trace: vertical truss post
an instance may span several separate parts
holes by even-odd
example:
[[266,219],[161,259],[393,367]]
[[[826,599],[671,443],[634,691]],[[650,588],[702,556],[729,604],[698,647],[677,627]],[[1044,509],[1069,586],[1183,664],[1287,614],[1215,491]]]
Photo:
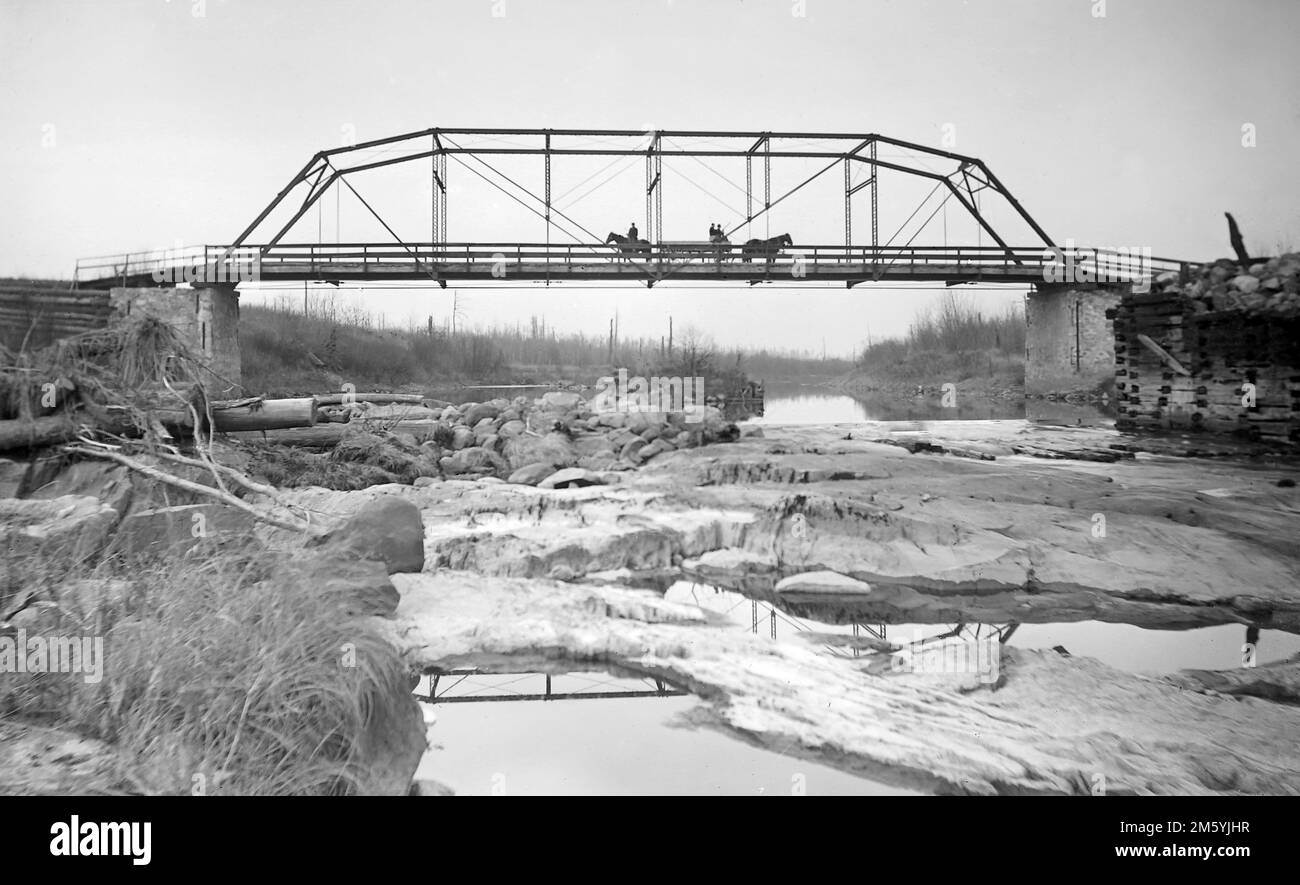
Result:
[[752,231],[750,228],[750,224],[753,217],[752,162],[752,155],[746,155],[746,238],[752,238]]
[[[654,155],[646,148],[646,242],[654,243],[654,232],[650,226],[654,224]],[[654,139],[651,135],[651,147],[654,143]]]
[[870,156],[873,162],[872,166],[871,201],[871,241],[873,254],[872,259],[874,264],[878,259],[878,183],[879,179],[878,168],[875,164],[877,149],[876,141],[873,139],[870,146]]
[[752,632],[757,636],[758,622],[758,615],[757,602],[752,600],[751,602],[752,612]]
[[549,286],[550,253],[549,249],[551,241],[551,186],[552,182],[551,163],[551,134],[548,130],[545,136],[545,191],[544,195],[545,209],[547,255],[546,259],[547,275],[545,284]]
[[[438,243],[438,153],[430,153],[429,158],[429,243]],[[429,135],[429,150],[435,152],[438,148],[438,138],[434,135]]]
[[770,619],[771,639],[777,639],[777,615],[774,607],[771,611]]
[[[844,177],[845,195],[844,210],[846,261],[849,260],[849,251],[852,245],[851,179],[850,160],[846,157],[844,161]],[[872,175],[875,170],[873,166]]]
[[771,206],[771,178],[770,174],[771,170],[770,159],[770,138],[765,138],[764,143],[764,185],[765,189],[764,200],[765,230],[766,234],[770,236],[770,216],[768,212]]

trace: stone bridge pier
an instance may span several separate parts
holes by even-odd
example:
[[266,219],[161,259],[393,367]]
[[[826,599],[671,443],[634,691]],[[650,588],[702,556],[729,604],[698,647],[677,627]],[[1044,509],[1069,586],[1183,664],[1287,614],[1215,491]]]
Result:
[[173,325],[194,354],[201,360],[211,374],[202,380],[213,398],[238,396],[237,387],[242,383],[241,358],[238,333],[239,297],[234,285],[208,285],[193,288],[169,287],[113,287],[110,291],[111,319],[148,314]]
[[1038,283],[1026,297],[1026,354],[1025,387],[1027,395],[1105,392],[1114,396],[1115,353],[1113,321],[1106,317],[1107,310],[1117,307],[1125,286]]

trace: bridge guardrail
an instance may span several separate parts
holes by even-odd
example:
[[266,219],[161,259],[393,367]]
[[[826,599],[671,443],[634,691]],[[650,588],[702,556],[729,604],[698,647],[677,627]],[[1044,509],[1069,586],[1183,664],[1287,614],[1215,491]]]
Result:
[[607,262],[644,266],[662,273],[687,264],[736,268],[743,261],[770,274],[773,268],[790,269],[801,263],[814,268],[862,264],[865,273],[886,272],[893,266],[949,269],[956,275],[1017,270],[1031,281],[1035,270],[1074,276],[1060,281],[1134,282],[1170,271],[1185,272],[1198,263],[1156,257],[1131,250],[1068,248],[976,246],[889,246],[797,245],[743,258],[743,243],[732,243],[716,251],[693,244],[648,244],[627,252],[614,244],[478,243],[419,243],[407,244],[341,243],[337,244],[278,244],[273,247],[209,245],[126,253],[79,259],[73,279],[79,283],[149,279],[159,283],[255,281],[278,270],[329,276],[330,271],[379,268],[406,265],[435,277],[438,271],[511,261],[517,266],[529,263],[556,269]]

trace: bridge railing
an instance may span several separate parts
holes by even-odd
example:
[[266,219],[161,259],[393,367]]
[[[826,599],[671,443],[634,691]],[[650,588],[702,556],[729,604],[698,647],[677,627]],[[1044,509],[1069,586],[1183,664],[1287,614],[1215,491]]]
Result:
[[202,282],[237,282],[284,275],[330,278],[332,274],[381,278],[387,274],[481,272],[506,276],[526,266],[530,273],[563,272],[607,265],[619,272],[638,274],[650,271],[662,274],[687,266],[733,270],[745,268],[766,276],[778,273],[799,276],[802,271],[860,269],[864,275],[905,276],[908,272],[949,273],[955,279],[989,273],[1060,282],[1137,282],[1169,271],[1185,272],[1195,264],[1155,257],[1138,250],[979,246],[896,246],[792,245],[777,250],[734,243],[709,250],[696,243],[641,244],[635,247],[595,243],[550,244],[542,243],[342,243],[338,244],[277,244],[271,247],[243,246],[228,253],[230,246],[212,245],[129,253],[78,260],[75,279],[81,282],[136,281],[146,277],[157,283]]

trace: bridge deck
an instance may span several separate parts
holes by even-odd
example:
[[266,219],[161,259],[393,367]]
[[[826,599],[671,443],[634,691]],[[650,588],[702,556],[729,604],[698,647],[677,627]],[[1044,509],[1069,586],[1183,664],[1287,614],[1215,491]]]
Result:
[[1132,283],[1162,272],[1187,270],[1189,263],[1120,251],[1065,249],[978,247],[793,246],[765,255],[736,244],[713,251],[694,243],[645,245],[636,254],[603,244],[364,244],[245,246],[232,250],[220,245],[82,259],[77,264],[77,283],[84,286],[279,281],[347,281],[426,280],[442,285],[461,282],[550,281],[661,282],[842,282],[849,285],[867,281],[1040,283],[1046,281]]

